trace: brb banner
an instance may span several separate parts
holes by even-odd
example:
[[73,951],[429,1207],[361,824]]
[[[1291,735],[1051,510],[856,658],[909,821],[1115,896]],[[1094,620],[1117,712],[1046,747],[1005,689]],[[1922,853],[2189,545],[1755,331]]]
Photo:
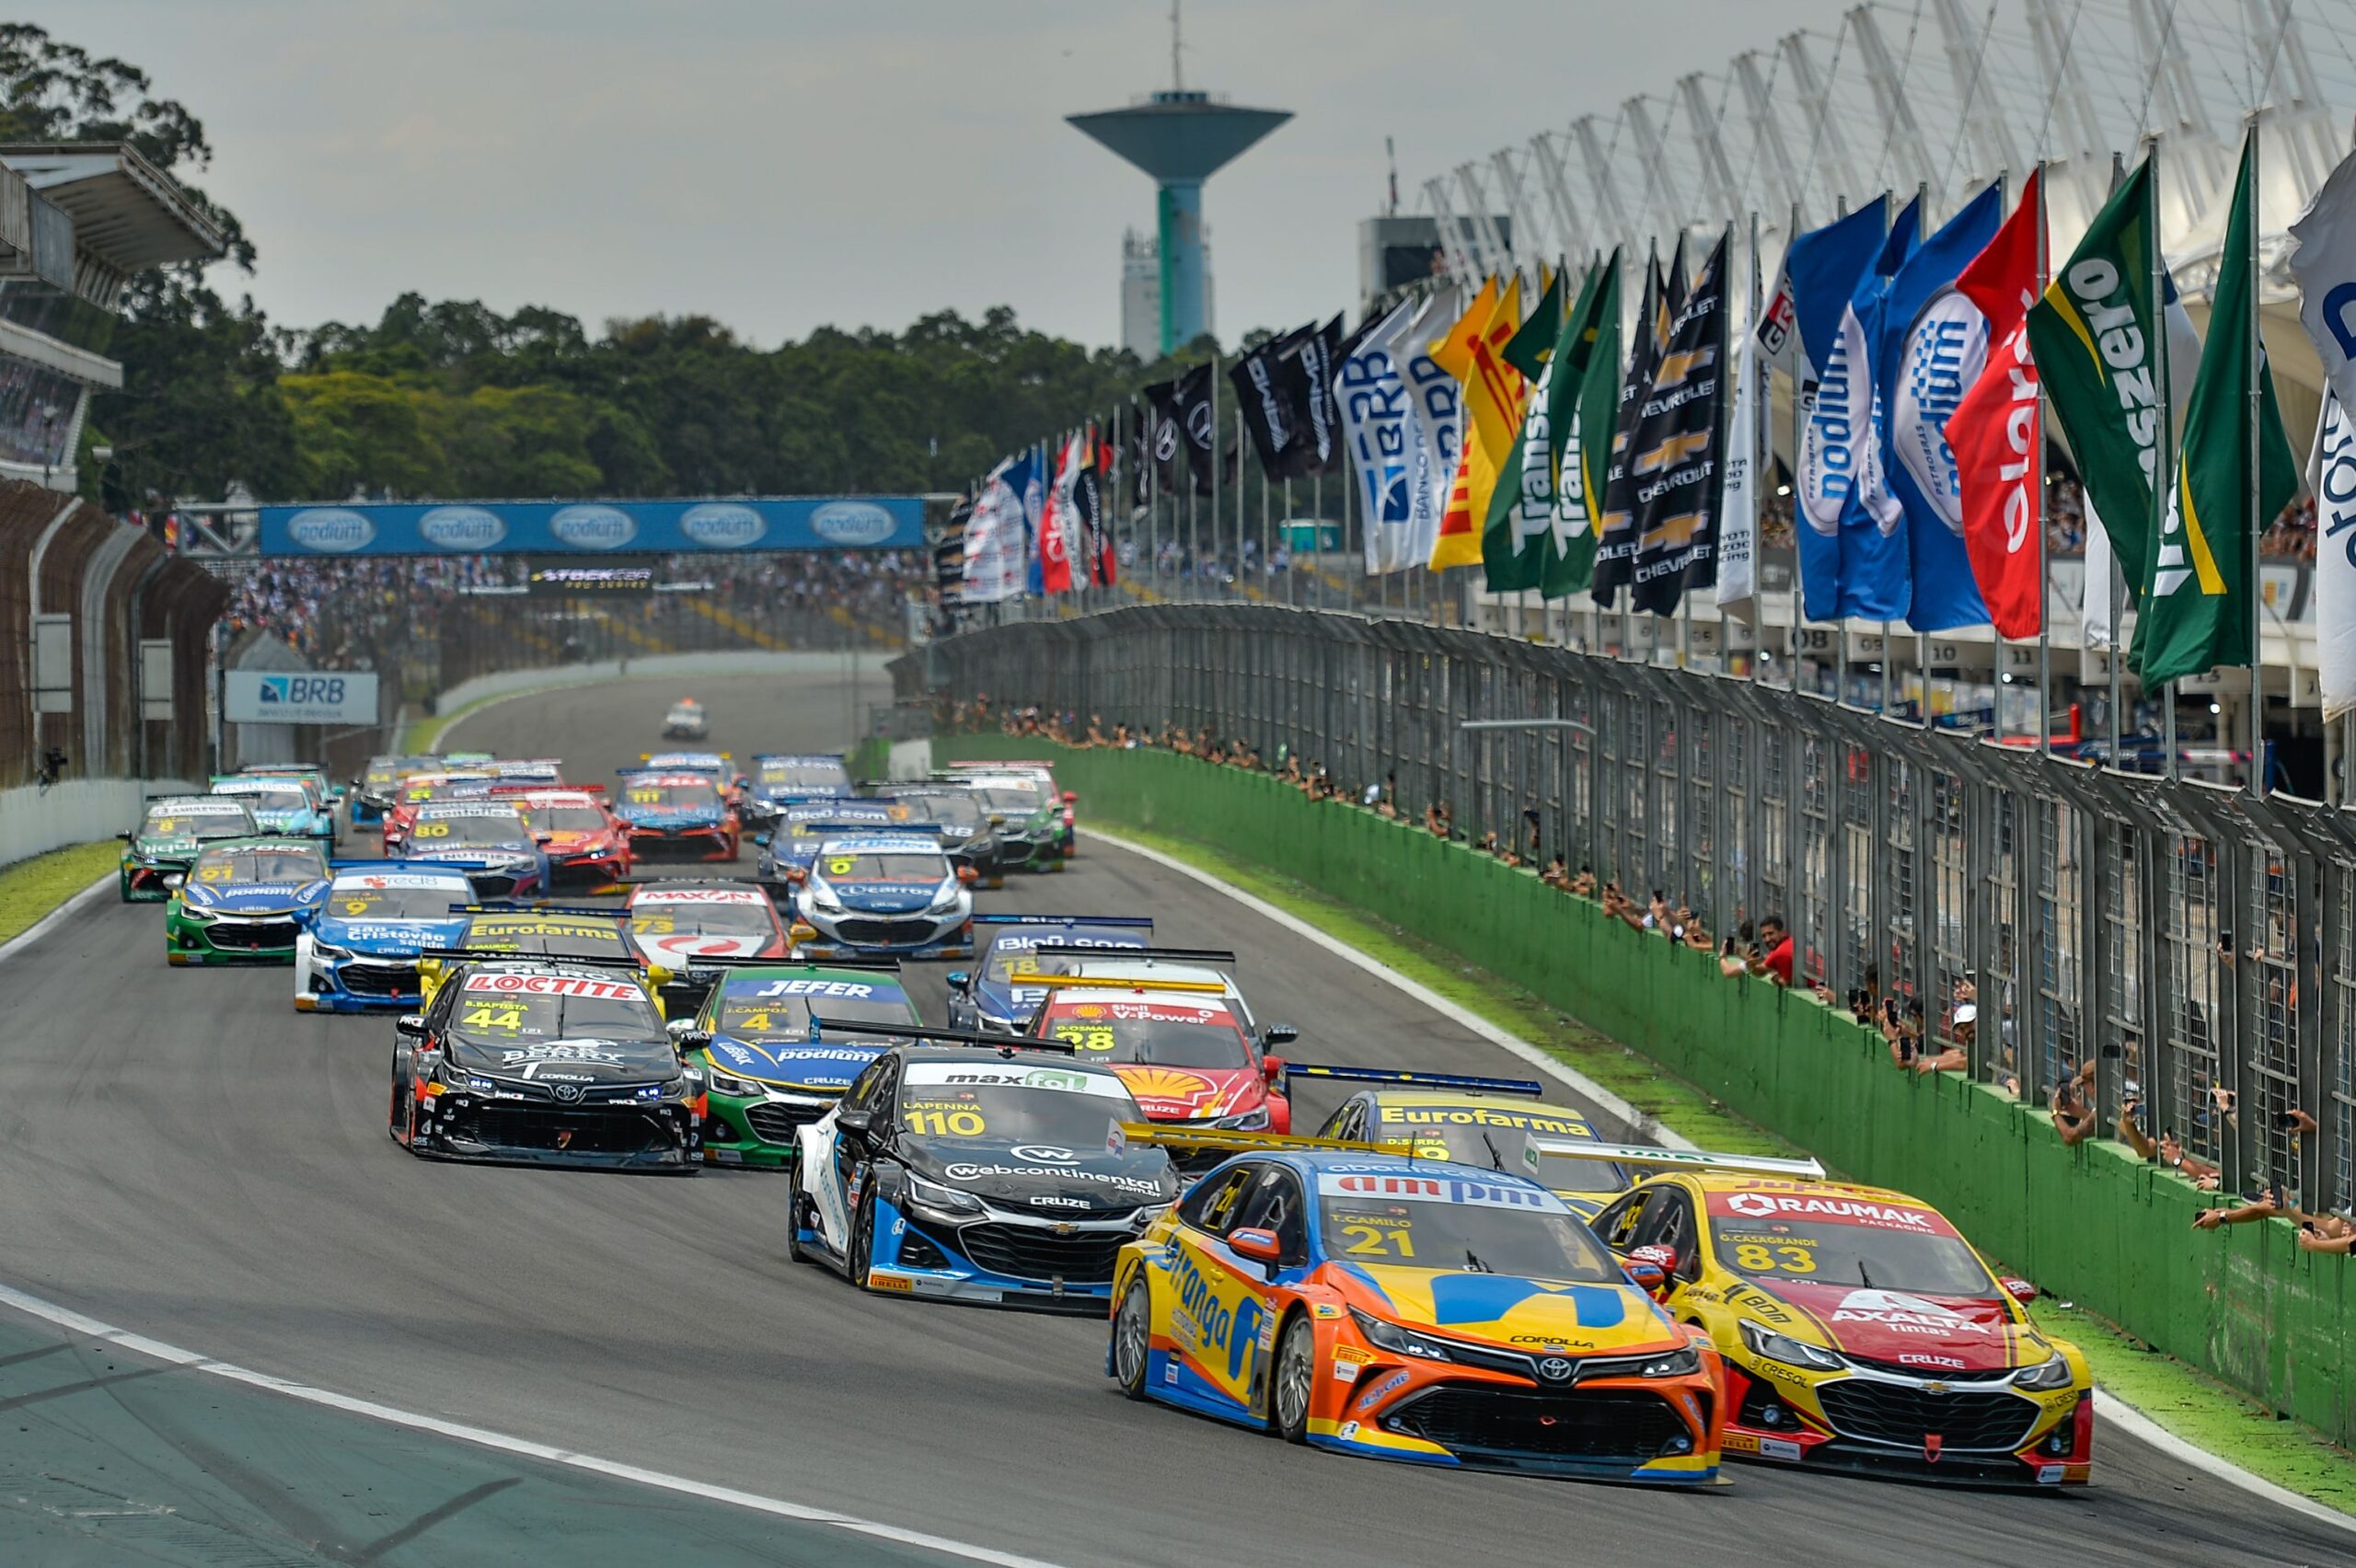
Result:
[[922,545],[922,502],[916,497],[796,498],[690,502],[602,501],[266,506],[260,508],[260,555],[276,557],[598,553],[626,550],[635,553],[913,548]]

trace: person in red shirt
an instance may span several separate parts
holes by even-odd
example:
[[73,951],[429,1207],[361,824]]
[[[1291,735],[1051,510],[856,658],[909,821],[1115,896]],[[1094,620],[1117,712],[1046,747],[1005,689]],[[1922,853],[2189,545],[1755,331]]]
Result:
[[1759,925],[1760,942],[1765,957],[1754,961],[1750,973],[1770,976],[1776,984],[1788,987],[1793,982],[1795,957],[1793,938],[1780,916],[1770,915],[1761,918]]

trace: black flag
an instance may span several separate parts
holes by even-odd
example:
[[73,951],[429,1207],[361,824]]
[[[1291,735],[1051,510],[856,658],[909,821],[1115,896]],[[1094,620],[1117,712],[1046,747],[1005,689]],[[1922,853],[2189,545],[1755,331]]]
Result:
[[[1214,395],[1214,363],[1207,361],[1193,367],[1177,379],[1174,391],[1177,418],[1197,494],[1213,493],[1216,443]],[[1226,478],[1233,478],[1231,444],[1226,455]]]
[[1292,408],[1296,435],[1284,472],[1297,478],[1324,472],[1335,467],[1339,447],[1339,414],[1332,388],[1341,363],[1342,317],[1338,315],[1322,327],[1305,329],[1288,336],[1280,355]]
[[1636,485],[1629,461],[1637,419],[1667,340],[1668,289],[1656,250],[1650,261],[1626,371],[1622,379],[1605,473],[1602,513],[1598,529],[1591,589],[1594,602],[1607,610],[1614,606],[1617,589],[1631,580],[1639,542],[1634,527]]
[[1170,495],[1179,494],[1187,456],[1177,380],[1149,385],[1142,390],[1151,409],[1151,448],[1160,492]]
[[1133,507],[1144,507],[1149,504],[1153,492],[1153,480],[1150,465],[1154,462],[1153,441],[1158,420],[1151,402],[1141,406],[1133,401],[1127,409],[1126,429],[1127,432],[1130,503]]
[[1630,464],[1636,494],[1633,529],[1638,548],[1631,577],[1631,607],[1665,616],[1675,612],[1683,591],[1715,585],[1717,519],[1723,492],[1727,352],[1727,274],[1731,230],[1714,249],[1673,319],[1636,423]]
[[1103,552],[1102,498],[1098,461],[1099,444],[1092,423],[1084,434],[1083,463],[1074,478],[1070,492],[1076,529],[1071,542],[1074,587],[1096,586],[1097,572]]
[[1312,326],[1273,338],[1250,350],[1230,368],[1229,375],[1238,407],[1265,477],[1276,479],[1294,471],[1304,432],[1288,371],[1282,362],[1287,348],[1314,331]]

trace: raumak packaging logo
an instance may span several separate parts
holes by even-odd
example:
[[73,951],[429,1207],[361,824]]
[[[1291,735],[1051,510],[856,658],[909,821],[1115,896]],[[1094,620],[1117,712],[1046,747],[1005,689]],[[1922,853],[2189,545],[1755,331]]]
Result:
[[736,503],[716,502],[695,505],[683,513],[679,522],[682,532],[694,542],[714,548],[740,549],[749,547],[764,537],[768,523],[755,508]]
[[583,549],[612,550],[629,544],[638,534],[638,523],[630,514],[612,506],[588,504],[565,507],[552,515],[549,525],[551,532],[560,541]]
[[325,553],[350,553],[365,548],[375,538],[375,526],[364,513],[345,508],[309,508],[297,513],[288,521],[288,534],[293,543],[306,549]]
[[814,534],[830,542],[847,546],[873,545],[892,536],[897,525],[890,511],[872,503],[840,500],[821,505],[811,513],[810,525]]
[[508,530],[504,521],[488,509],[475,506],[456,505],[434,507],[422,515],[417,525],[425,541],[445,550],[479,551],[493,548],[503,540]]

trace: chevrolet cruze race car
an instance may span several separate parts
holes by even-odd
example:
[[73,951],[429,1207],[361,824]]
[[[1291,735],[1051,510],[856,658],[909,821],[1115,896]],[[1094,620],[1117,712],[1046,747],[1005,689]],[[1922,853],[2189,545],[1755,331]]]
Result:
[[467,870],[479,894],[486,897],[528,896],[544,891],[548,884],[548,856],[513,801],[487,799],[432,801],[418,807],[396,858],[405,862],[443,863]]
[[331,803],[303,778],[242,775],[218,776],[210,780],[209,793],[237,799],[248,806],[261,832],[276,836],[314,840],[324,849],[331,850],[338,837]]
[[627,830],[632,853],[639,859],[692,859],[733,861],[739,851],[739,820],[721,784],[710,774],[689,771],[646,770],[622,774],[613,810]]
[[1079,1060],[1108,1066],[1126,1083],[1149,1122],[1285,1134],[1290,1130],[1290,1101],[1277,1088],[1285,1064],[1264,1055],[1261,1044],[1236,1018],[1218,982],[1127,982],[1052,975],[1034,982],[1048,991],[1048,999],[1034,1015],[1029,1034],[1072,1043]]
[[[1717,1472],[1723,1419],[1718,1356],[1705,1335],[1677,1323],[1553,1193],[1522,1177],[1472,1167],[1271,1138],[1271,1147],[1221,1163],[1120,1256],[1107,1369],[1132,1399],[1153,1399],[1335,1451],[1435,1465],[1680,1485],[1708,1483]],[[1132,1136],[1193,1141],[1201,1135],[1138,1128]],[[1635,1276],[1657,1284],[1660,1271],[1637,1265]]]
[[840,755],[757,754],[750,758],[750,771],[742,809],[745,817],[766,823],[789,801],[850,797],[854,789],[843,758]]
[[1043,943],[1067,948],[1143,950],[1150,943],[1153,922],[1149,917],[1057,915],[976,914],[974,923],[981,950],[976,969],[948,974],[948,1021],[954,1028],[1010,1033],[1026,1032],[1029,1020],[1048,995],[1043,986],[1013,984],[1013,973],[1039,969],[1033,953]]
[[[921,1019],[895,974],[896,962],[732,965],[710,991],[696,1018],[673,1024],[672,1031],[705,1075],[710,1093],[704,1147],[708,1162],[781,1169],[791,1165],[798,1149],[798,1130],[823,1116],[854,1079],[884,1048],[901,1039],[893,1029],[921,1027]],[[814,1021],[814,1010],[823,1007],[836,1019],[876,1030],[847,1036],[826,1036]]]
[[1530,1080],[1288,1062],[1285,1071],[1288,1090],[1295,1079],[1369,1082],[1383,1086],[1357,1092],[1327,1117],[1319,1136],[1395,1147],[1420,1158],[1439,1159],[1534,1177],[1562,1197],[1585,1218],[1630,1184],[1627,1171],[1608,1160],[1564,1158],[1545,1152],[1550,1141],[1599,1141],[1584,1113],[1574,1107],[1544,1103],[1544,1085]]
[[702,740],[708,733],[708,723],[703,706],[694,698],[683,698],[672,704],[666,710],[662,731],[664,739]]
[[525,786],[500,784],[490,787],[486,798],[513,801],[548,856],[551,891],[603,891],[630,876],[633,864],[628,832],[602,802],[602,786]]
[[1062,855],[1068,859],[1076,854],[1076,792],[1057,789],[1051,764],[1042,759],[998,761],[951,761],[944,771],[950,778],[1022,778],[1038,784],[1052,807],[1057,842]]
[[893,797],[896,817],[902,825],[935,831],[953,865],[974,870],[976,885],[997,888],[1004,886],[1006,867],[1003,845],[996,831],[1003,820],[989,812],[972,790],[952,786],[921,785],[896,789]]
[[381,755],[370,758],[358,778],[352,780],[345,797],[352,827],[381,827],[382,820],[394,804],[400,785],[409,776],[443,766],[440,758],[430,755]]
[[301,933],[296,943],[294,1005],[297,1011],[359,1012],[376,1009],[418,1007],[423,995],[418,963],[422,953],[460,945],[468,917],[452,907],[472,899],[471,884],[463,871],[389,862],[338,862],[326,899],[309,928]]
[[871,956],[940,958],[964,956],[972,951],[972,895],[931,835],[877,834],[826,839],[792,900],[799,949],[814,957]]
[[329,892],[329,871],[324,850],[317,844],[274,836],[216,841],[199,851],[184,879],[167,879],[173,890],[166,906],[165,931],[168,963],[179,966],[230,962],[292,962],[299,935],[316,916]]
[[1934,1481],[2042,1486],[2084,1484],[2089,1479],[2095,1426],[2091,1378],[2077,1348],[2042,1334],[2020,1306],[2035,1291],[2023,1281],[2000,1279],[1945,1218],[1920,1200],[1881,1189],[1744,1173],[1766,1161],[1651,1150],[1653,1159],[1686,1166],[1644,1179],[1595,1219],[1595,1230],[1621,1254],[1667,1269],[1663,1303],[1681,1320],[1707,1332],[1726,1361],[1727,1452],[1817,1468],[1862,1470]]
[[394,1140],[416,1154],[438,1159],[699,1171],[703,1088],[699,1076],[683,1065],[647,986],[633,968],[525,958],[465,962],[425,1011],[400,1017],[392,1064],[389,1130]]
[[119,893],[122,903],[163,901],[170,897],[169,878],[185,875],[194,857],[207,842],[259,836],[260,829],[244,801],[225,796],[166,795],[148,798],[139,827],[121,835],[125,843],[119,871]]
[[[797,1260],[821,1262],[868,1290],[969,1301],[1033,1305],[1102,1313],[1110,1294],[1115,1256],[1180,1193],[1176,1172],[1162,1151],[1115,1136],[1120,1124],[1137,1120],[1135,1101],[1116,1076],[1031,1043],[999,1042],[993,1050],[945,1044],[891,1047],[864,1070],[835,1108],[800,1132],[789,1250]],[[837,1039],[837,1020],[820,1016],[824,1036]]]
[[795,881],[796,873],[807,871],[820,844],[827,837],[870,831],[889,831],[898,826],[904,815],[890,801],[872,799],[788,801],[776,807],[768,828],[755,836],[760,850],[756,862],[756,879],[768,883],[781,884]]

